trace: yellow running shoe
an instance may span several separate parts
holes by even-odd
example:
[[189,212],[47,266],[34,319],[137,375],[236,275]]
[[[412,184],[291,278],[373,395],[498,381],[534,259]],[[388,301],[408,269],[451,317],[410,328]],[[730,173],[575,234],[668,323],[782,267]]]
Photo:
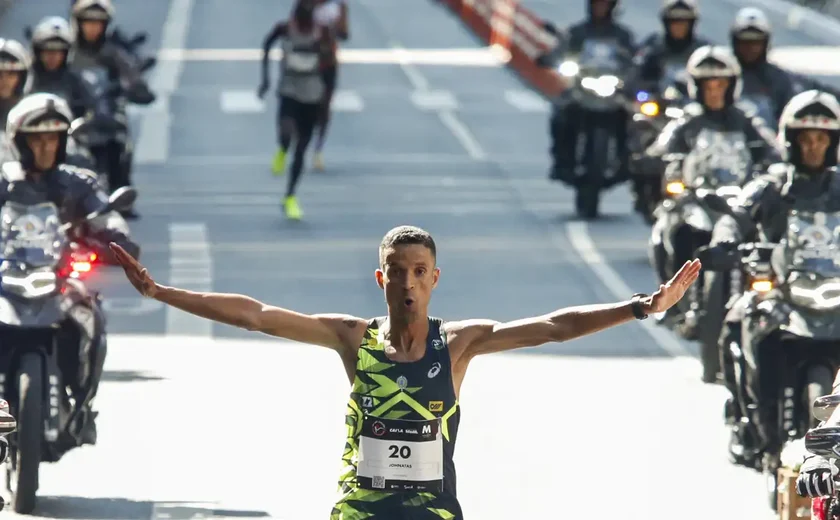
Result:
[[284,174],[285,168],[286,153],[283,149],[278,149],[273,159],[272,164],[272,173],[276,176],[280,176]]
[[293,220],[300,220],[303,215],[297,200],[295,196],[287,196],[284,201],[284,206],[286,217]]
[[324,165],[323,154],[321,151],[317,151],[314,155],[313,160],[313,164],[314,168],[318,171],[324,171],[325,167]]

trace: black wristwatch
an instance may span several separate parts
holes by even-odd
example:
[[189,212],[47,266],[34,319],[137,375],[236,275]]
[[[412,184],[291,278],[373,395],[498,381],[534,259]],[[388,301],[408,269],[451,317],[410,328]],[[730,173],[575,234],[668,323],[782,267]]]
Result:
[[637,293],[632,296],[630,301],[631,303],[631,307],[634,317],[638,320],[643,320],[648,318],[648,314],[644,312],[642,300],[649,298],[649,295],[641,293]]

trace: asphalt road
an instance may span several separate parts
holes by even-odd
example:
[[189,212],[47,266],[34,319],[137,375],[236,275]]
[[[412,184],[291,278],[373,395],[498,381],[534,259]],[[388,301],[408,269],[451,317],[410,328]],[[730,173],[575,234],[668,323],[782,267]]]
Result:
[[[303,312],[345,312],[367,317],[383,313],[383,297],[373,282],[378,240],[392,226],[408,223],[428,228],[438,240],[443,277],[431,310],[445,318],[480,317],[511,319],[576,304],[613,301],[656,287],[645,253],[647,230],[631,212],[627,190],[618,188],[604,199],[605,218],[588,225],[574,221],[571,193],[544,180],[548,163],[545,107],[510,72],[491,65],[475,41],[447,11],[429,0],[361,0],[352,4],[352,27],[326,154],[328,171],[307,173],[298,192],[306,219],[298,224],[285,221],[279,207],[286,180],[271,177],[268,166],[275,145],[273,101],[263,107],[250,96],[258,81],[257,48],[274,20],[289,13],[290,1],[256,0],[234,4],[221,0],[118,1],[120,25],[151,31],[150,40],[165,50],[152,82],[162,98],[155,106],[136,111],[138,208],[144,218],[131,227],[144,249],[143,261],[158,280],[193,289],[238,292]],[[105,384],[100,392],[100,443],[43,468],[38,515],[51,518],[122,520],[246,517],[302,520],[326,518],[332,502],[343,439],[343,411],[348,389],[338,359],[327,350],[279,341],[198,320],[137,298],[118,273],[102,269],[91,280],[109,300],[111,337]],[[459,491],[467,519],[583,517],[598,503],[627,517],[704,519],[769,518],[760,475],[728,465],[725,454],[726,435],[721,423],[723,392],[701,385],[693,348],[646,321],[571,342],[476,360],[462,392],[463,420],[458,449]],[[28,0],[14,4],[0,24],[4,36],[20,37],[23,26],[47,15],[64,13],[66,1]],[[771,10],[779,48],[830,44],[830,34]],[[720,40],[740,3],[735,0],[703,3],[703,32]],[[626,9],[625,21],[642,35],[655,29],[658,0],[643,0]],[[561,24],[582,16],[582,3],[530,1],[525,3]],[[786,56],[803,64],[802,53],[794,49]]]

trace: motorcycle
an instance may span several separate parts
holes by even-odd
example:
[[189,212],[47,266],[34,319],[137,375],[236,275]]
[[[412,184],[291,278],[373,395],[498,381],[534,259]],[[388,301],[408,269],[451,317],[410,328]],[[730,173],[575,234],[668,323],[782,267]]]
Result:
[[[650,250],[655,265],[656,249],[663,247],[673,265],[679,265],[684,260],[694,258],[695,250],[710,243],[714,223],[723,215],[705,203],[706,196],[711,193],[723,198],[729,204],[735,204],[743,186],[751,175],[752,160],[742,134],[703,130],[697,137],[694,149],[679,163],[673,163],[668,167],[682,167],[682,179],[670,181],[665,185],[663,202],[653,211],[656,221],[651,231]],[[696,339],[697,327],[702,307],[703,281],[701,277],[689,290],[686,296],[677,304],[675,313],[681,314],[681,321],[674,329],[688,340]],[[667,279],[671,277],[668,273],[659,273]]]
[[[840,418],[834,416],[840,400],[840,395],[826,395],[815,400],[812,406],[813,417],[822,424],[810,430],[805,434],[805,450],[828,460],[833,467],[840,467]],[[840,520],[840,475],[833,476],[835,491],[832,495],[823,497],[815,497],[811,499],[811,520]]]
[[4,346],[0,353],[0,396],[7,400],[18,420],[17,431],[9,438],[10,456],[7,465],[7,485],[12,494],[14,512],[27,515],[34,509],[39,478],[39,467],[42,462],[57,462],[69,451],[81,445],[81,408],[69,391],[61,366],[78,366],[83,361],[67,359],[59,346],[68,325],[75,329],[83,342],[97,340],[105,331],[94,330],[94,306],[98,305],[99,295],[89,291],[74,273],[79,262],[69,237],[79,226],[104,214],[132,204],[137,192],[131,188],[121,188],[113,193],[104,207],[77,222],[60,223],[59,209],[52,203],[28,205],[7,201],[0,210],[0,234],[3,257],[0,261],[0,340]]
[[[697,253],[707,270],[729,271],[739,266],[746,291],[737,303],[744,312],[740,327],[741,339],[722,346],[723,366],[728,367],[724,376],[738,392],[739,409],[728,415],[730,426],[749,435],[759,435],[755,425],[753,400],[747,388],[746,374],[772,382],[778,393],[770,399],[776,410],[775,424],[764,425],[763,449],[743,455],[739,462],[766,473],[771,506],[775,509],[778,492],[777,472],[780,466],[780,454],[787,444],[801,437],[815,425],[813,403],[820,397],[831,393],[835,374],[840,366],[840,266],[834,262],[839,248],[834,244],[823,247],[801,240],[802,230],[820,223],[821,219],[832,219],[832,230],[840,225],[840,214],[832,214],[790,211],[787,237],[779,244],[743,244],[723,254],[724,248],[707,248]],[[720,211],[727,211],[730,206],[722,198],[709,195],[706,202]],[[756,360],[757,353],[764,357]]]
[[647,156],[646,151],[656,140],[668,123],[683,117],[683,106],[689,100],[685,83],[677,76],[664,78],[666,84],[659,94],[640,90],[635,96],[634,111],[628,134],[629,161],[630,171],[637,193],[636,210],[649,225],[655,223],[654,210],[663,201],[662,190],[663,167],[661,161]]
[[591,219],[597,217],[601,192],[625,180],[622,170],[625,159],[619,152],[615,128],[616,124],[626,124],[626,114],[631,104],[625,91],[624,74],[631,66],[631,58],[622,54],[615,44],[595,40],[590,40],[584,43],[582,50],[575,60],[567,56],[556,70],[566,79],[571,102],[580,107],[582,116],[578,122],[578,131],[576,151],[576,211],[581,218]]

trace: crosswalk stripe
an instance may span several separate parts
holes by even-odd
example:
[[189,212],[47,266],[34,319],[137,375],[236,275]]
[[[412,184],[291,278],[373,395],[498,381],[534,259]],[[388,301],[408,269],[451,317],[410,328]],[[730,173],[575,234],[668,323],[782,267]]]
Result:
[[331,103],[331,110],[338,112],[360,112],[364,109],[365,105],[364,101],[358,93],[352,90],[337,90],[334,94]]
[[433,90],[429,91],[416,91],[412,93],[411,98],[412,102],[419,108],[425,110],[455,110],[458,106],[457,100],[451,92],[443,90]]
[[505,93],[505,98],[508,103],[519,110],[526,112],[535,112],[544,113],[549,111],[549,103],[535,93],[528,90],[507,90]]
[[257,97],[256,92],[245,90],[230,90],[221,93],[220,100],[221,110],[225,113],[231,114],[252,113],[260,113],[264,111],[265,105],[263,101]]

